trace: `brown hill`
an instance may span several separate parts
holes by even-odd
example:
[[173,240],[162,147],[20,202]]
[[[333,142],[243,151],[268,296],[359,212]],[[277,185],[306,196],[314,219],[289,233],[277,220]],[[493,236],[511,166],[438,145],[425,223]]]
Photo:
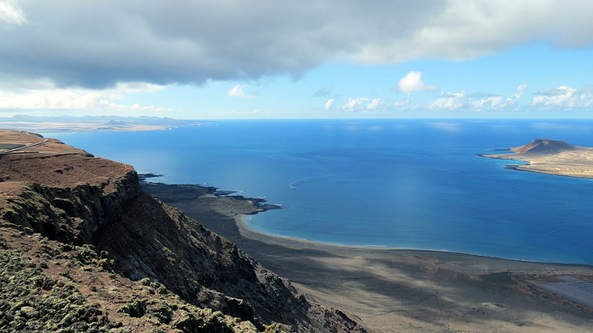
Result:
[[540,154],[555,154],[559,153],[563,151],[571,150],[575,150],[577,148],[570,144],[563,141],[559,141],[546,139],[537,139],[532,142],[526,145],[521,146],[516,148],[509,149],[517,153]]
[[10,146],[18,137],[19,151],[0,152],[0,259],[16,264],[5,265],[0,275],[0,295],[0,331],[13,329],[47,331],[101,331],[115,327],[134,332],[229,332],[274,331],[317,332],[359,332],[364,330],[343,312],[327,308],[308,299],[294,288],[290,282],[268,271],[240,250],[231,242],[207,230],[198,222],[140,190],[137,174],[131,166],[99,158],[55,140],[46,140],[23,132],[3,131],[0,135],[0,142]]
[[565,142],[545,139],[537,139],[529,144],[515,148],[497,150],[509,150],[515,152],[514,154],[480,154],[479,156],[498,159],[511,160],[517,160],[527,162],[527,164],[514,164],[506,166],[509,169],[534,172],[554,175],[558,175],[582,178],[593,178],[593,148],[578,146],[574,146]]

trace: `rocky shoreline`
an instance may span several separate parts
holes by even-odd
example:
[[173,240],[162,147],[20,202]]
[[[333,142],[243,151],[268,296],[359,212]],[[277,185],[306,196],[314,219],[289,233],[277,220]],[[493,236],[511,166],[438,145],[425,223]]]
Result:
[[[179,190],[185,190],[187,195],[194,197],[206,196],[209,195],[220,198],[225,197],[231,197],[237,200],[241,200],[246,201],[254,205],[256,209],[252,212],[245,213],[248,215],[257,214],[257,213],[275,209],[282,209],[282,205],[269,203],[263,198],[254,198],[237,195],[237,191],[231,190],[223,190],[216,187],[193,184],[175,184],[174,186]],[[151,193],[151,187],[163,186],[170,185],[160,182],[147,181],[147,180],[164,176],[159,174],[149,173],[145,173],[143,174],[138,174],[139,180],[141,185],[147,192]]]

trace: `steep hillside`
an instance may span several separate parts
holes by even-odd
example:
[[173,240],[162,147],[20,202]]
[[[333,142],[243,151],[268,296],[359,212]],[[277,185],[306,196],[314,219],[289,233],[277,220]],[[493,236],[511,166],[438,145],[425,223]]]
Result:
[[359,332],[363,330],[357,323],[340,311],[326,308],[309,300],[283,279],[263,268],[229,241],[207,230],[198,222],[141,191],[136,173],[131,166],[99,158],[53,140],[47,140],[27,133],[2,131],[0,135],[0,143],[4,149],[18,148],[0,154],[0,207],[1,255],[16,266],[4,266],[3,276],[12,278],[1,280],[2,293],[11,295],[2,299],[0,305],[0,330],[8,330],[18,324],[24,329],[52,331],[58,328],[73,332],[82,330],[101,331],[117,329],[123,332],[128,324],[131,331],[171,331],[176,329],[184,332],[231,331]]
[[552,140],[548,139],[537,139],[532,142],[526,145],[521,146],[516,148],[509,149],[517,153],[542,154],[556,154],[565,151],[571,150],[575,150],[577,148],[570,144],[563,141]]

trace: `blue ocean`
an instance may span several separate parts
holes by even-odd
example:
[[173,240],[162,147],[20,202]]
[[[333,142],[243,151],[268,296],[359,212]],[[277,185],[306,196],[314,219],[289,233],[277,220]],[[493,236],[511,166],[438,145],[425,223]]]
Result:
[[374,120],[261,120],[207,121],[202,126],[177,128],[165,131],[46,134],[99,156],[133,165],[139,173],[165,174],[155,182],[205,184],[252,197],[264,197],[270,203],[280,204],[283,208],[248,217],[247,225],[260,232],[336,244],[448,251],[522,260],[569,263],[593,264],[593,180],[546,175],[505,169],[506,164],[519,162],[490,159],[477,156],[496,148],[516,147],[540,138],[566,141],[577,146],[593,146],[593,120]]

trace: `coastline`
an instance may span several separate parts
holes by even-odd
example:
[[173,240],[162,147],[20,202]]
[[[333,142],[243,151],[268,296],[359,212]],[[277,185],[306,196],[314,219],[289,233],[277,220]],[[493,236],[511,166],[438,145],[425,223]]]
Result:
[[335,245],[264,234],[251,229],[245,223],[246,214],[253,214],[253,206],[248,198],[239,201],[231,196],[206,196],[188,197],[187,193],[173,197],[177,185],[160,184],[152,189],[157,198],[159,189],[169,194],[165,203],[180,209],[212,231],[234,242],[240,249],[277,274],[292,281],[296,287],[314,299],[358,317],[370,329],[379,332],[437,332],[456,331],[489,332],[501,329],[510,332],[544,332],[593,330],[593,309],[544,289],[542,284],[558,282],[558,276],[570,276],[593,282],[593,266],[543,263],[493,258],[467,254],[439,251],[413,250]]
[[572,146],[572,149],[551,151],[542,153],[531,153],[528,151],[523,152],[519,149],[523,147],[504,149],[514,153],[494,154],[477,154],[482,157],[506,160],[513,160],[525,162],[525,165],[507,165],[506,168],[512,170],[533,172],[538,173],[559,176],[564,176],[576,178],[580,178],[593,179],[593,148],[586,147]]

